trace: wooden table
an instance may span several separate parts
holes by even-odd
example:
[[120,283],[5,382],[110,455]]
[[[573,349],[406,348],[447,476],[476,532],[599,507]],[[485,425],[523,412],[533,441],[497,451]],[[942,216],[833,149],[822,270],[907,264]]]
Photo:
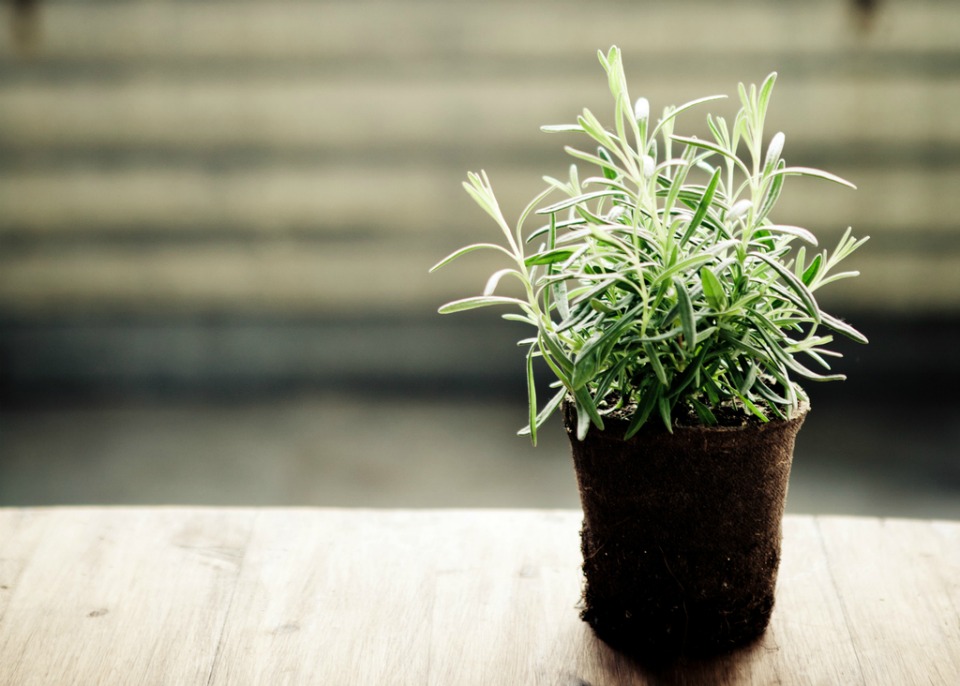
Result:
[[650,674],[596,640],[576,614],[580,588],[578,511],[129,508],[0,509],[0,684],[174,684],[178,685],[299,684],[578,685],[677,683],[704,684],[960,684],[960,523],[797,516],[786,518],[777,605],[770,629],[761,643],[721,660],[680,665],[666,673]]

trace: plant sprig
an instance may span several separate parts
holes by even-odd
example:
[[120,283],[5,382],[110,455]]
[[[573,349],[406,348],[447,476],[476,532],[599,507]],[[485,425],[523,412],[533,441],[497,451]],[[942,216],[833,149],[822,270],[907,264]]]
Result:
[[[490,249],[505,254],[513,264],[492,274],[482,295],[450,302],[440,308],[441,314],[503,304],[516,309],[503,317],[531,325],[536,335],[519,342],[525,349],[530,422],[524,430],[535,444],[538,430],[566,397],[575,404],[581,440],[592,423],[601,429],[610,413],[629,416],[627,439],[655,416],[670,430],[680,416],[690,416],[707,425],[717,424],[717,409],[729,405],[764,422],[790,416],[807,397],[799,380],[841,380],[826,360],[839,355],[828,347],[836,333],[866,344],[866,338],[849,324],[821,310],[814,293],[828,283],[858,275],[855,271],[836,272],[837,266],[868,239],[855,239],[848,228],[834,250],[806,254],[818,242],[809,229],[773,221],[770,217],[788,176],[814,177],[854,188],[852,183],[820,169],[787,166],[782,156],[786,136],[776,132],[764,149],[764,123],[777,74],[770,74],[760,87],[739,85],[740,108],[731,126],[722,117],[706,116],[712,140],[675,134],[678,114],[725,96],[711,96],[666,109],[653,127],[646,98],[630,103],[620,52],[616,46],[599,55],[615,105],[613,131],[606,130],[586,108],[574,124],[542,127],[545,132],[580,132],[598,146],[593,152],[567,146],[568,155],[597,169],[596,175],[582,179],[575,163],[566,182],[544,176],[547,187],[526,206],[514,227],[504,218],[486,173],[469,174],[464,188],[501,228],[507,244],[477,243],[459,249],[434,266],[431,272],[471,252]],[[539,409],[533,367],[540,359],[555,375],[553,396]],[[525,297],[503,297],[495,292],[505,276],[520,282]],[[546,222],[525,234],[525,223],[536,215]],[[565,197],[545,205],[546,198],[556,192]]]

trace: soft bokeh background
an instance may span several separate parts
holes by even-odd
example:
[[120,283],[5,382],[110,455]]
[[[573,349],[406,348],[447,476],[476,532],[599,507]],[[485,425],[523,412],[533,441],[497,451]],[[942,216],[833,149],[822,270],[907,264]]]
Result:
[[[826,168],[858,183],[857,193],[811,180],[789,180],[778,217],[815,229],[829,247],[847,225],[873,238],[853,264],[864,276],[820,297],[823,303],[859,326],[874,342],[865,349],[846,345],[848,382],[811,389],[815,407],[799,440],[789,505],[792,511],[960,517],[957,335],[960,319],[960,4],[935,0],[564,2],[165,0],[22,1],[4,5],[0,62],[0,505],[98,503],[577,506],[565,437],[556,423],[536,450],[512,433],[525,421],[522,359],[513,343],[522,332],[491,314],[443,318],[434,313],[440,302],[478,292],[493,263],[480,255],[429,278],[426,268],[458,245],[498,234],[459,186],[467,170],[487,169],[510,215],[541,187],[541,174],[564,174],[563,138],[539,133],[540,124],[569,122],[587,104],[606,122],[610,106],[596,50],[622,46],[632,93],[649,97],[654,108],[760,81],[772,69],[780,72],[767,125],[786,131],[789,163]],[[684,119],[698,128],[704,113]]]

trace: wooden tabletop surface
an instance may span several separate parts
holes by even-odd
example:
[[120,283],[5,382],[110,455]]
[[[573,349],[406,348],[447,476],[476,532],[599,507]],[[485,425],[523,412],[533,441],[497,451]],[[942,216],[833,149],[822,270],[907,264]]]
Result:
[[762,642],[723,659],[681,665],[653,674],[599,643],[577,616],[580,588],[579,511],[136,508],[0,509],[0,684],[174,684],[178,685],[297,684],[579,685],[634,684],[960,684],[960,522],[788,516],[784,525],[783,557],[773,621]]

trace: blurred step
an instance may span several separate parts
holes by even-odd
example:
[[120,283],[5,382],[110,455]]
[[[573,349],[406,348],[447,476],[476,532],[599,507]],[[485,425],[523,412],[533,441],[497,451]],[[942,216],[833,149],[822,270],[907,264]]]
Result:
[[[589,8],[577,3],[528,2],[523,4],[420,1],[304,2],[226,1],[172,2],[133,0],[121,3],[97,0],[80,4],[53,0],[41,3],[41,44],[45,54],[65,59],[94,58],[130,59],[178,54],[191,59],[234,59],[252,56],[263,59],[291,56],[354,61],[387,55],[404,59],[433,58],[438,49],[470,60],[509,57],[520,60],[539,57],[568,59],[570,45],[605,47],[614,41],[644,59],[673,52],[726,53],[754,56],[765,53],[844,51],[854,38],[862,48],[936,51],[956,48],[956,11],[950,2],[899,0],[880,3],[868,17],[856,13],[852,4],[821,0],[795,5],[771,2],[722,5],[694,0],[654,4],[592,3]],[[683,27],[682,43],[672,30],[637,30],[637,26]],[[0,56],[15,52],[4,34]],[[532,36],[549,36],[551,40],[531,40]]]
[[[736,80],[760,80],[772,68],[781,72],[768,124],[788,132],[786,156],[791,165],[822,166],[857,183],[857,193],[812,180],[790,179],[775,217],[814,229],[828,249],[847,225],[873,240],[850,264],[865,276],[821,297],[824,303],[877,312],[960,311],[960,116],[960,45],[956,40],[960,4],[929,1],[888,0],[866,14],[845,3],[823,0],[802,4],[739,2],[727,7],[695,0],[666,3],[442,3],[435,0],[324,2],[95,0],[39,3],[35,41],[26,47],[0,34],[0,312],[43,318],[62,314],[261,313],[272,308],[287,316],[432,311],[446,299],[478,293],[496,260],[472,255],[455,270],[427,278],[426,268],[462,243],[500,238],[496,228],[459,188],[467,169],[488,169],[508,218],[542,187],[541,173],[561,176],[568,163],[561,146],[582,139],[538,134],[540,124],[571,121],[586,103],[606,120],[610,99],[594,52],[616,41],[624,50],[634,96],[645,94],[656,108],[718,91],[734,94]],[[735,97],[720,108],[736,109]]]
[[[232,234],[268,238],[300,233],[339,238],[383,240],[385,249],[397,241],[429,242],[450,250],[468,242],[497,240],[499,230],[460,188],[467,172],[442,164],[390,165],[322,164],[299,166],[267,165],[219,171],[187,166],[132,165],[128,168],[100,169],[95,167],[0,173],[0,239],[54,236],[74,242],[85,235],[95,242],[106,237],[166,233],[171,241],[197,234],[212,233],[229,241]],[[960,237],[955,220],[960,214],[960,167],[924,169],[882,165],[866,168],[845,164],[831,169],[859,185],[857,192],[817,179],[789,178],[774,215],[786,223],[809,227],[822,237],[826,248],[852,223],[856,235],[872,235],[877,250],[904,251],[903,230],[909,227],[911,241],[934,246],[937,251],[960,247]],[[506,216],[515,218],[529,199],[545,187],[536,170],[522,166],[487,170]],[[553,165],[559,177],[565,170],[564,163]]]
[[[67,67],[47,73],[0,83],[0,142],[12,152],[35,149],[92,150],[125,146],[164,147],[207,154],[239,145],[293,152],[301,149],[374,161],[382,154],[425,146],[436,155],[437,149],[482,151],[490,147],[536,154],[560,140],[537,133],[542,124],[571,122],[587,105],[605,122],[612,108],[599,65],[582,74],[522,72],[491,77],[464,78],[463,74],[397,77],[360,76],[278,72],[258,75],[241,63],[232,70],[206,73],[202,67],[187,71],[172,63],[167,69],[145,68],[128,73],[71,74]],[[916,73],[876,77],[823,75],[792,76],[788,65],[779,80],[771,106],[770,126],[788,132],[788,148],[795,156],[810,147],[829,148],[856,140],[878,146],[960,142],[960,122],[954,114],[960,106],[960,59],[951,78],[918,80]],[[636,80],[632,95],[648,97],[655,113],[664,106],[715,93],[731,95],[730,101],[709,106],[732,119],[736,109],[736,80],[716,74]],[[706,137],[705,108],[687,113],[681,126]],[[745,65],[741,79],[762,79],[766,74]],[[582,57],[593,67],[592,55]],[[770,66],[779,61],[771,54]]]

